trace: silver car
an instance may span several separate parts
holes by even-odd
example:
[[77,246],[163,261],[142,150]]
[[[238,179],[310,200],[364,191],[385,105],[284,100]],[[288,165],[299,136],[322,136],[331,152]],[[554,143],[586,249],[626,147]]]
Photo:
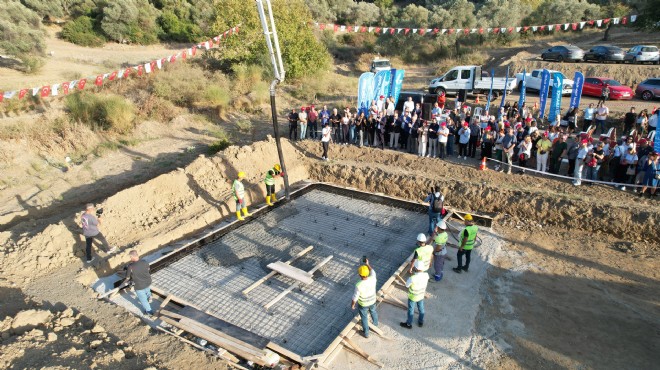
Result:
[[624,59],[626,62],[637,63],[643,63],[648,62],[658,64],[660,61],[660,54],[659,50],[656,46],[642,45],[632,47],[629,51],[626,52]]

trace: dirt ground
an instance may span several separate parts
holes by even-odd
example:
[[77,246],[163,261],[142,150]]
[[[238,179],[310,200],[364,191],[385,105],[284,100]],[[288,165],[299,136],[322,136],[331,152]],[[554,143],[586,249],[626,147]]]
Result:
[[[45,149],[25,141],[3,142],[3,182],[9,173],[15,178],[0,188],[0,365],[4,368],[99,368],[144,369],[226,368],[223,363],[152,329],[122,308],[95,299],[89,286],[97,277],[108,275],[126,261],[130,247],[149,254],[172,241],[186,238],[232,216],[233,207],[228,200],[231,181],[239,170],[247,171],[249,202],[263,203],[262,175],[277,159],[274,142],[265,135],[271,129],[264,123],[249,140],[265,140],[248,146],[233,146],[213,157],[203,156],[205,146],[213,140],[209,126],[185,115],[166,125],[151,121],[138,127],[139,142],[83,161],[64,172],[35,161]],[[601,186],[575,188],[567,182],[528,176],[509,176],[491,171],[476,171],[476,163],[429,159],[387,150],[331,146],[331,162],[320,162],[320,144],[310,141],[290,143],[283,141],[289,178],[292,183],[312,179],[421,202],[431,185],[439,186],[453,207],[494,216],[496,233],[506,242],[484,262],[485,279],[462,293],[478,307],[471,332],[445,333],[461,342],[450,342],[452,352],[412,352],[425,358],[442,356],[447,368],[507,368],[649,369],[660,360],[660,281],[659,271],[660,236],[655,232],[660,215],[659,202]],[[92,200],[106,209],[104,231],[111,243],[121,248],[120,254],[101,257],[92,268],[83,268],[83,243],[77,222],[82,206]],[[392,343],[383,346],[376,340],[366,343],[363,348],[379,356],[405,358],[411,352]],[[354,354],[342,353],[335,368],[368,368],[367,364]],[[399,333],[396,327],[389,334],[406,336],[406,343],[420,343],[429,332]],[[401,312],[385,306],[383,319],[395,325]],[[134,50],[136,60],[166,50]],[[419,70],[410,75],[421,85],[426,72]],[[449,320],[461,318],[460,312],[440,312]],[[400,361],[397,368],[419,368]],[[106,55],[119,54],[113,48]],[[616,109],[627,110],[627,103]]]

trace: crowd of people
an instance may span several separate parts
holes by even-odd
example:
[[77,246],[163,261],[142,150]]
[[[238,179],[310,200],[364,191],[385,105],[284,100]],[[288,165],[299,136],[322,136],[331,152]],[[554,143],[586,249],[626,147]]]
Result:
[[394,99],[381,96],[366,110],[338,109],[325,106],[320,110],[313,106],[301,108],[300,113],[292,109],[289,116],[289,140],[320,139],[324,147],[323,159],[328,160],[329,144],[365,146],[403,151],[423,157],[446,159],[452,157],[464,160],[474,158],[496,160],[494,169],[511,174],[515,165],[521,175],[528,167],[540,172],[571,177],[575,186],[582,185],[583,180],[613,182],[622,190],[631,185],[641,189],[640,194],[655,194],[659,176],[658,154],[653,151],[647,136],[655,131],[660,117],[660,109],[650,113],[646,110],[636,113],[634,106],[623,118],[623,136],[613,141],[605,127],[611,112],[603,99],[595,106],[591,104],[581,112],[578,108],[573,108],[547,125],[536,120],[537,108],[508,102],[501,107],[497,115],[489,115],[479,107],[473,109],[457,99],[453,110],[446,106],[444,100],[436,102],[429,113],[423,112],[421,105],[410,98],[403,104],[402,113],[395,109]]

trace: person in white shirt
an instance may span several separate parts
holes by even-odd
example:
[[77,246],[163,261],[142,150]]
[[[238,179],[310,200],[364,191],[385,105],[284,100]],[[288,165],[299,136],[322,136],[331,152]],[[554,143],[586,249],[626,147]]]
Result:
[[438,148],[439,156],[441,159],[445,159],[447,154],[446,150],[449,132],[446,121],[442,121],[440,125],[440,128],[438,132]]
[[658,121],[660,118],[660,109],[657,109],[651,116],[648,120],[648,128],[649,132],[651,131],[655,131],[657,127]]
[[412,114],[413,111],[415,107],[415,103],[413,102],[412,97],[408,97],[408,99],[404,104],[403,106],[404,112],[408,112]]
[[332,130],[329,124],[327,124],[323,127],[322,132],[322,136],[321,140],[323,149],[322,159],[326,161],[328,160],[328,156],[329,144],[331,137]]
[[376,103],[378,109],[378,113],[380,113],[384,112],[385,105],[384,96],[382,95],[380,95],[379,99]]
[[588,144],[589,144],[588,140],[582,140],[577,154],[575,167],[574,174],[574,178],[573,185],[577,186],[581,185],[581,180],[586,158],[588,153]]
[[302,107],[300,112],[298,115],[298,121],[299,129],[298,131],[300,140],[304,140],[306,137],[306,133],[308,116],[306,112],[306,107]]
[[[600,127],[601,129],[600,133],[605,135],[605,126],[606,120],[609,114],[609,109],[607,106],[603,105],[597,109],[595,114],[596,130]],[[595,129],[594,132],[595,134]]]
[[592,125],[595,111],[595,109],[593,103],[590,103],[588,107],[584,110],[583,121],[582,131],[586,133],[590,125]]

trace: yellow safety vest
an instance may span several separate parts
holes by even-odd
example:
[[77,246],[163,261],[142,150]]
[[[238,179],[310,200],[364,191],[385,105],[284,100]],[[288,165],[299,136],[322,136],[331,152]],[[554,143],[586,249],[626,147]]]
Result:
[[448,240],[448,236],[447,232],[443,232],[441,233],[436,235],[435,239],[434,237],[434,242],[438,245],[445,245]]
[[243,183],[237,179],[233,182],[232,189],[232,194],[235,200],[242,199],[243,199],[245,195]]
[[359,293],[358,304],[363,307],[367,307],[372,305],[376,303],[377,296],[376,289],[377,279],[370,275],[367,279],[358,281],[356,284],[356,287]]
[[473,249],[477,234],[478,228],[476,225],[469,225],[471,226],[466,226],[464,230],[460,233],[459,242],[459,248],[462,244],[462,243],[464,235],[464,231],[468,231],[468,236],[464,246],[463,249],[466,250],[471,250]]
[[410,301],[414,302],[418,302],[424,299],[427,285],[428,285],[429,277],[428,273],[424,272],[419,272],[414,274],[410,276],[411,281],[411,285],[409,287],[409,292],[408,297]]
[[280,173],[280,171],[278,171],[273,168],[267,172],[267,174],[264,180],[265,184],[268,185],[274,185],[275,183],[275,181],[274,176],[278,176]]
[[425,245],[417,248],[415,251],[417,255],[417,260],[414,267],[421,271],[427,271],[430,267],[433,252],[434,248],[430,245]]

